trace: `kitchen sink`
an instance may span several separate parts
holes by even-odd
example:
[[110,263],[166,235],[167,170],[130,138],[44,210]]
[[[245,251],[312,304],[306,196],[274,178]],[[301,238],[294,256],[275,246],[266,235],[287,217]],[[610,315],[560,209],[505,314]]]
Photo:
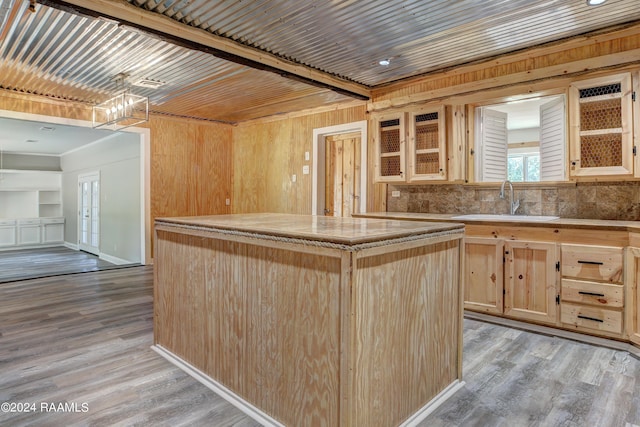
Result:
[[465,220],[474,220],[497,221],[503,221],[542,222],[555,220],[560,218],[557,216],[529,215],[519,215],[497,214],[468,214],[464,215],[453,216],[452,219]]

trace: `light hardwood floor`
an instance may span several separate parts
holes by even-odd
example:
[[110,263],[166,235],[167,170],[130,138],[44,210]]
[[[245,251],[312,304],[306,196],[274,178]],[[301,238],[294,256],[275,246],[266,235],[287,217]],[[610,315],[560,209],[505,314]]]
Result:
[[7,251],[0,251],[0,283],[12,281],[82,272],[97,271],[112,268],[118,268],[122,267],[106,261],[86,252],[74,250],[63,246],[55,247],[11,250]]
[[[0,402],[36,403],[36,411],[28,413],[0,413],[0,426],[183,426],[256,426],[255,422],[152,351],[152,267],[128,268],[7,283],[0,286]],[[421,427],[456,426],[640,426],[640,361],[622,352],[466,319],[464,336],[464,387],[421,423]],[[61,403],[78,404],[78,413],[41,412],[40,403]]]

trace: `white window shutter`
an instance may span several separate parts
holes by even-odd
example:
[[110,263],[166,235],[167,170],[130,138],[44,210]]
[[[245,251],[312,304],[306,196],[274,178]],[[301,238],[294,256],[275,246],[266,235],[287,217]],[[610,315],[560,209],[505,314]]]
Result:
[[540,106],[540,181],[561,181],[565,180],[565,138],[566,132],[565,105],[564,96]]
[[482,114],[482,181],[489,182],[500,182],[506,179],[507,175],[507,154],[508,150],[507,129],[507,113],[491,110],[484,108]]

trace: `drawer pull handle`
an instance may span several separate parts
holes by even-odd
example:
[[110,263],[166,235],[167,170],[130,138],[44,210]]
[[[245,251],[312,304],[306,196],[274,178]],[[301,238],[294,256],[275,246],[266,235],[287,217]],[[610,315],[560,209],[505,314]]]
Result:
[[603,262],[591,261],[578,260],[577,262],[582,264],[597,265],[603,265]]
[[604,323],[604,320],[599,319],[586,316],[580,315],[577,316],[577,317],[582,319],[594,321]]
[[577,292],[582,295],[596,296],[600,297],[604,297],[605,295],[606,294],[590,292],[582,291]]

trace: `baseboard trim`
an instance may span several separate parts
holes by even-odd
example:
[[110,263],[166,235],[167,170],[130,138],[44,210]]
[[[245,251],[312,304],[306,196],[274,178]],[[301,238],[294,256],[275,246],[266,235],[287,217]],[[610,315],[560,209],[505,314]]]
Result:
[[589,344],[621,351],[625,351],[634,357],[640,359],[640,349],[629,343],[619,341],[611,339],[573,332],[557,328],[524,322],[512,319],[505,318],[464,310],[464,317],[467,318],[486,322],[550,336],[555,336]]
[[417,426],[432,413],[442,404],[450,398],[451,396],[464,387],[465,383],[464,381],[456,380],[452,383],[425,405],[412,415],[399,426],[402,427],[413,427]]
[[78,251],[79,250],[79,246],[78,244],[74,244],[69,242],[64,242],[64,246],[70,249]]
[[132,264],[133,262],[113,256],[104,253],[100,253],[99,258],[106,261],[116,265],[119,265]]
[[[268,427],[285,427],[285,426],[225,386],[216,381],[195,367],[161,346],[159,345],[154,345],[150,348],[171,363],[204,385],[225,400],[262,425]],[[412,415],[399,426],[401,427],[415,427],[465,385],[465,381],[455,380],[428,403]]]
[[285,427],[285,426],[226,387],[213,379],[198,369],[182,359],[161,346],[154,345],[150,347],[168,361],[201,383],[214,392],[219,396],[236,407],[248,416],[264,426],[271,427]]

